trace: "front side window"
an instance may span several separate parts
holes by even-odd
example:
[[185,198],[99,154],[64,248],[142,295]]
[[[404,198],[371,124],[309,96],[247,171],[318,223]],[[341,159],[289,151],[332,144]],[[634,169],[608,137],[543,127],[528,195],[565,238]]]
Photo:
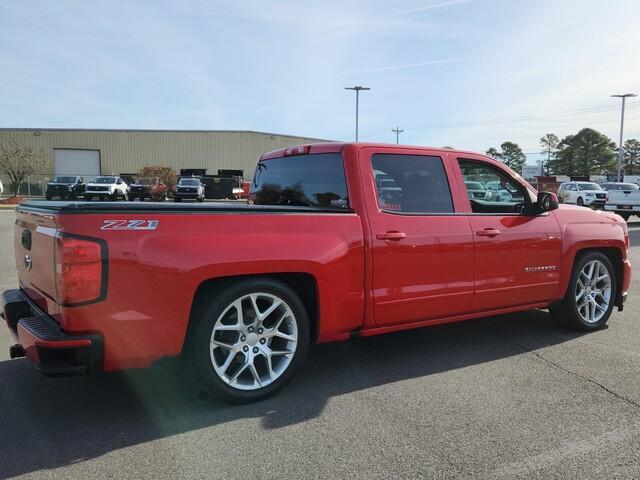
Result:
[[326,153],[289,156],[259,161],[256,169],[251,187],[250,200],[253,204],[261,205],[303,206],[336,209],[349,209],[349,204],[342,155],[338,153]]
[[473,213],[522,213],[525,202],[525,195],[529,195],[525,188],[505,173],[485,162],[461,159],[458,162],[464,179],[464,183],[467,189],[467,194],[470,200]]
[[419,155],[381,154],[374,154],[371,161],[375,180],[379,208],[384,211],[408,213],[453,213],[454,209],[447,177],[440,157]]

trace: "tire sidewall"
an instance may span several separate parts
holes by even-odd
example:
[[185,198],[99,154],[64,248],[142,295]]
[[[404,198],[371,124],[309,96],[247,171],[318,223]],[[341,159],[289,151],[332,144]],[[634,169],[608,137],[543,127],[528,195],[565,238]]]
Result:
[[[193,364],[200,379],[205,385],[226,400],[234,402],[248,402],[258,400],[274,393],[285,385],[303,362],[309,349],[310,337],[308,315],[302,302],[294,291],[284,283],[271,279],[254,279],[235,284],[216,290],[200,308],[194,308],[194,314],[192,320],[194,328],[188,340],[187,357]],[[210,356],[210,341],[214,325],[220,315],[230,304],[238,298],[251,293],[266,293],[274,295],[285,301],[292,310],[297,324],[298,336],[294,357],[284,373],[279,378],[269,385],[257,390],[241,390],[231,387],[220,378],[214,369]]]
[[[597,330],[606,324],[613,310],[617,293],[617,286],[615,270],[608,257],[602,253],[598,252],[590,252],[583,255],[576,261],[566,295],[565,302],[567,309],[567,313],[571,316],[570,320],[579,328],[583,330]],[[611,279],[611,297],[607,311],[599,321],[595,323],[589,323],[583,320],[578,311],[575,295],[578,276],[586,264],[593,260],[599,260],[607,269]]]

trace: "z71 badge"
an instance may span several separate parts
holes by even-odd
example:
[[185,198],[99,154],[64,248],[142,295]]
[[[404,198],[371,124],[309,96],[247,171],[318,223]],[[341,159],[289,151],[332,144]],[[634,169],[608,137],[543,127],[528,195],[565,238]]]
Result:
[[159,220],[105,220],[100,230],[116,230],[121,231],[144,230],[155,230],[159,224]]

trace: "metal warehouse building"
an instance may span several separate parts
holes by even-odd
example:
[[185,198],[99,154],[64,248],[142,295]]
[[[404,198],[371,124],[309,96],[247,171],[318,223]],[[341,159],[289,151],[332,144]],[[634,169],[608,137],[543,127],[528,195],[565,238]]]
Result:
[[[174,167],[178,171],[182,168],[207,168],[209,174],[216,174],[218,169],[229,169],[244,170],[245,177],[251,177],[258,159],[261,153],[286,146],[323,141],[319,139],[249,131],[165,130],[25,129],[0,129],[0,144],[14,139],[43,152],[46,158],[46,167],[34,177],[41,177],[40,182],[55,174],[71,174],[87,176],[105,175],[136,172],[145,165],[161,165]],[[33,178],[30,182],[35,185],[39,181]]]

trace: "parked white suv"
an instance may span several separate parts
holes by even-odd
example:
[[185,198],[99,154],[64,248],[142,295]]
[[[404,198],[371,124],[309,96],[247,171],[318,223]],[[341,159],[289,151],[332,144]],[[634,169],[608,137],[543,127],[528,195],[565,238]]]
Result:
[[598,184],[592,182],[580,181],[570,181],[561,184],[558,191],[558,196],[561,203],[575,204],[581,206],[590,206],[596,208],[602,208],[606,202],[607,194]]
[[89,201],[95,198],[112,200],[127,199],[127,185],[119,176],[99,176],[87,184],[84,196],[87,201]]

